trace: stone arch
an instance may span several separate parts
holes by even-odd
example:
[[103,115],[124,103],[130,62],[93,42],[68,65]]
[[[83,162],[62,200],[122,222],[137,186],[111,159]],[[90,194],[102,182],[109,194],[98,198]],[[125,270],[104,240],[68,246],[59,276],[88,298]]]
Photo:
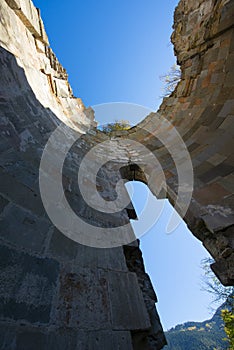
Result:
[[[233,184],[233,157],[232,153],[233,143],[233,131],[232,123],[234,110],[233,89],[234,81],[233,72],[234,38],[233,19],[234,5],[232,1],[200,1],[196,3],[183,0],[177,6],[174,16],[174,31],[172,35],[172,39],[178,63],[181,67],[182,78],[172,95],[165,98],[158,112],[176,127],[186,144],[192,159],[194,171],[194,192],[188,211],[184,219],[193,234],[202,241],[205,247],[216,261],[211,267],[224,285],[234,285],[234,264],[233,245],[234,239]],[[154,152],[160,153],[160,146],[150,138],[146,139],[141,130],[147,125],[152,131],[157,125],[157,114],[152,113],[136,127],[130,130],[128,137],[137,140]],[[175,169],[169,158],[163,157],[159,160],[163,165],[169,185],[173,189],[173,180],[175,176]],[[168,198],[173,205],[173,196],[169,194]]]
[[147,186],[147,180],[143,170],[140,167],[140,166],[134,163],[132,163],[125,166],[123,166],[120,170],[121,177],[128,180],[129,181],[139,181],[145,183]]

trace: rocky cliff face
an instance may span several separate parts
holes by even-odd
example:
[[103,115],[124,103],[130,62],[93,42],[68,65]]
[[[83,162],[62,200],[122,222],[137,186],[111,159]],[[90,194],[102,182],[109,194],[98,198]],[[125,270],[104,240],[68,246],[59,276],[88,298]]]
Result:
[[[101,213],[85,203],[77,185],[77,172],[84,157],[95,145],[101,145],[97,157],[87,164],[86,188],[97,188],[103,199],[110,201],[115,199],[115,187],[121,177],[145,181],[155,195],[169,198],[172,203],[176,202],[178,183],[177,167],[169,152],[178,154],[177,137],[173,134],[167,148],[160,140],[160,132],[165,132],[165,117],[174,125],[180,132],[192,158],[195,177],[194,193],[185,219],[191,230],[204,244],[216,260],[214,269],[224,284],[233,284],[233,239],[232,176],[231,119],[233,112],[233,78],[232,74],[233,52],[233,1],[180,1],[175,13],[175,30],[172,38],[182,71],[182,79],[172,96],[164,100],[160,109],[161,117],[153,113],[140,124],[126,133],[115,134],[112,138],[113,161],[104,165],[93,183],[89,176],[92,172],[92,164],[102,158],[104,150],[102,143],[111,139],[92,128],[96,125],[92,110],[84,106],[81,100],[74,97],[65,72],[50,48],[39,12],[29,0],[3,0],[0,6],[0,78],[1,82],[0,99],[1,122],[0,201],[1,228],[0,311],[0,349],[49,349],[160,349],[166,343],[155,307],[156,297],[149,279],[145,271],[138,243],[130,227],[124,228],[129,222],[129,215],[134,216],[134,210],[131,205],[116,213]],[[39,169],[42,153],[49,138],[55,129],[64,123],[67,127],[62,128],[66,136],[78,138],[65,157],[62,178],[64,195],[48,202],[47,212],[43,205],[39,188]],[[112,248],[96,248],[82,244],[82,236],[87,244],[88,232],[76,225],[63,236],[46,214],[61,209],[65,197],[75,214],[93,227],[89,241],[98,240],[98,228],[118,228],[119,235],[130,238],[124,245],[119,244],[117,236],[113,238]],[[56,193],[54,179],[59,172],[58,164],[65,146],[62,139],[55,139],[52,149],[55,156],[48,158],[43,174],[49,181],[49,192]],[[162,169],[152,167],[150,156],[139,143],[156,156],[166,177],[161,177]],[[60,224],[67,229],[71,220],[65,220],[61,214]],[[185,161],[182,150],[178,162],[183,165]],[[186,183],[183,183],[185,190],[182,194],[186,197]],[[184,206],[180,203],[178,211]]]

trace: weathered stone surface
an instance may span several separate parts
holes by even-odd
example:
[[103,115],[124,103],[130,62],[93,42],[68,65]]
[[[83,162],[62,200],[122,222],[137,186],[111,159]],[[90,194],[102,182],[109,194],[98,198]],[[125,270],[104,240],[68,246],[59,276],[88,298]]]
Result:
[[[133,273],[109,272],[108,277],[109,291],[110,295],[111,307],[112,321],[114,329],[122,330],[126,329],[130,330],[132,329],[139,330],[147,329],[151,326],[148,315],[146,311],[142,293],[138,285],[137,279],[135,274]],[[118,287],[118,293],[116,292]]]
[[101,270],[81,269],[77,273],[62,271],[60,278],[60,285],[58,305],[54,314],[54,322],[60,327],[65,327],[90,330],[107,329],[110,327],[110,312],[108,292],[107,281],[107,276],[105,272]]
[[0,222],[1,237],[6,241],[16,246],[33,252],[42,253],[47,234],[51,225],[51,223],[45,219],[39,218],[35,215],[15,205],[9,204],[2,215]]
[[[194,167],[195,184],[193,198],[185,219],[192,232],[201,240],[217,262],[216,272],[223,283],[232,285],[234,282],[231,277],[232,264],[230,262],[232,258],[228,257],[226,262],[224,257],[226,253],[222,255],[217,245],[217,237],[222,237],[222,231],[230,228],[230,237],[234,236],[233,227],[233,203],[230,199],[233,193],[233,187],[230,182],[233,171],[233,159],[230,154],[233,148],[232,127],[234,80],[232,75],[233,57],[233,1],[218,2],[213,0],[192,2],[181,0],[175,10],[174,23],[174,32],[172,37],[179,64],[181,64],[182,78],[175,91],[169,98],[164,100],[159,111],[164,115],[173,115],[173,121],[188,145]],[[225,252],[233,251],[233,244],[230,240],[226,245]],[[184,86],[189,85],[191,81],[191,76],[194,80],[192,89],[188,89],[184,94]],[[186,113],[181,115],[182,108]],[[226,267],[220,270],[222,264]],[[205,239],[209,235],[209,240]]]
[[0,248],[1,255],[0,270],[0,296],[1,294],[0,311],[1,319],[10,320],[20,320],[31,323],[45,324],[49,324],[53,297],[56,290],[56,286],[58,277],[58,272],[59,264],[53,260],[34,257],[14,249],[2,246]]
[[75,263],[77,266],[94,268],[97,267],[110,270],[123,271],[127,271],[127,268],[123,251],[122,247],[118,247],[109,249],[92,248],[82,245],[81,244],[77,250],[77,254]]
[[[132,345],[132,341],[130,332],[125,332],[117,331],[115,332],[94,332],[90,333],[87,348],[88,350],[103,349],[118,349],[123,350],[127,349],[131,350],[133,349]],[[79,346],[78,345],[77,350],[78,350]]]
[[34,349],[39,350],[43,349],[60,350],[95,350],[112,349],[127,350],[125,349],[133,350],[132,344],[131,333],[126,331],[91,331],[87,332],[68,329],[62,329],[54,330],[41,326],[41,327],[22,325],[18,329],[9,323],[7,330],[3,324],[0,324],[0,349],[3,350],[30,350]]
[[48,249],[47,254],[52,257],[58,260],[59,261],[70,261],[74,260],[77,254],[77,248],[78,244],[68,238],[62,234],[59,230],[54,227],[53,230]]

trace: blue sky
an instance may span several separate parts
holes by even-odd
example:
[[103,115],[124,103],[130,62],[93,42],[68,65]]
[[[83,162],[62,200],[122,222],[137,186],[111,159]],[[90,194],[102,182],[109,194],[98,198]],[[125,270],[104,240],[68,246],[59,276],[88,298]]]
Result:
[[33,1],[41,10],[45,25],[49,35],[51,46],[68,72],[70,81],[76,96],[81,96],[86,106],[115,101],[122,101],[140,104],[155,109],[159,102],[160,88],[161,84],[159,76],[166,71],[176,61],[172,54],[173,50],[170,39],[173,11],[177,1],[173,0],[156,1],[152,0],[121,0],[117,1],[111,0],[89,0],[85,1],[69,0],[69,7],[66,2],[51,0],[46,1],[37,0]]
[[[178,0],[148,0],[144,1],[136,0],[88,0],[84,1],[72,0],[68,2],[51,0],[34,0],[34,4],[41,9],[42,15],[52,48],[61,62],[68,71],[69,79],[75,95],[82,98],[86,106],[93,106],[98,104],[114,102],[123,102],[139,104],[156,111],[161,101],[162,83],[159,77],[168,71],[176,60],[173,54],[173,48],[170,42],[170,36],[172,32],[173,12]],[[211,317],[208,308],[211,299],[209,295],[201,291],[201,275],[200,262],[207,254],[199,241],[195,239],[187,229],[184,223],[171,235],[165,234],[165,227],[170,211],[170,206],[166,203],[166,209],[154,227],[142,238],[141,242],[146,268],[150,275],[159,299],[157,306],[164,328],[166,329],[189,320],[198,321]],[[138,183],[134,183],[134,194],[133,199],[137,212],[141,211],[147,199],[147,189],[145,185]],[[120,116],[134,124],[140,120],[140,116],[125,116]],[[100,116],[98,120],[101,124],[107,121],[107,117]],[[156,207],[152,203],[152,214]],[[109,121],[114,119],[111,115]]]

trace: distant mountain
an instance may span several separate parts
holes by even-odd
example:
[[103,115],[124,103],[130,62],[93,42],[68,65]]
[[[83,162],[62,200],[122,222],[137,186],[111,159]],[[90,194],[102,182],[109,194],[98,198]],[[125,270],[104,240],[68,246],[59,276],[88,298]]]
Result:
[[226,335],[224,331],[224,325],[223,321],[221,317],[221,309],[227,308],[225,302],[217,309],[213,317],[209,320],[202,322],[187,322],[181,325],[178,325],[166,332],[165,333],[168,345],[163,348],[166,350],[228,350],[228,341],[225,341]]

